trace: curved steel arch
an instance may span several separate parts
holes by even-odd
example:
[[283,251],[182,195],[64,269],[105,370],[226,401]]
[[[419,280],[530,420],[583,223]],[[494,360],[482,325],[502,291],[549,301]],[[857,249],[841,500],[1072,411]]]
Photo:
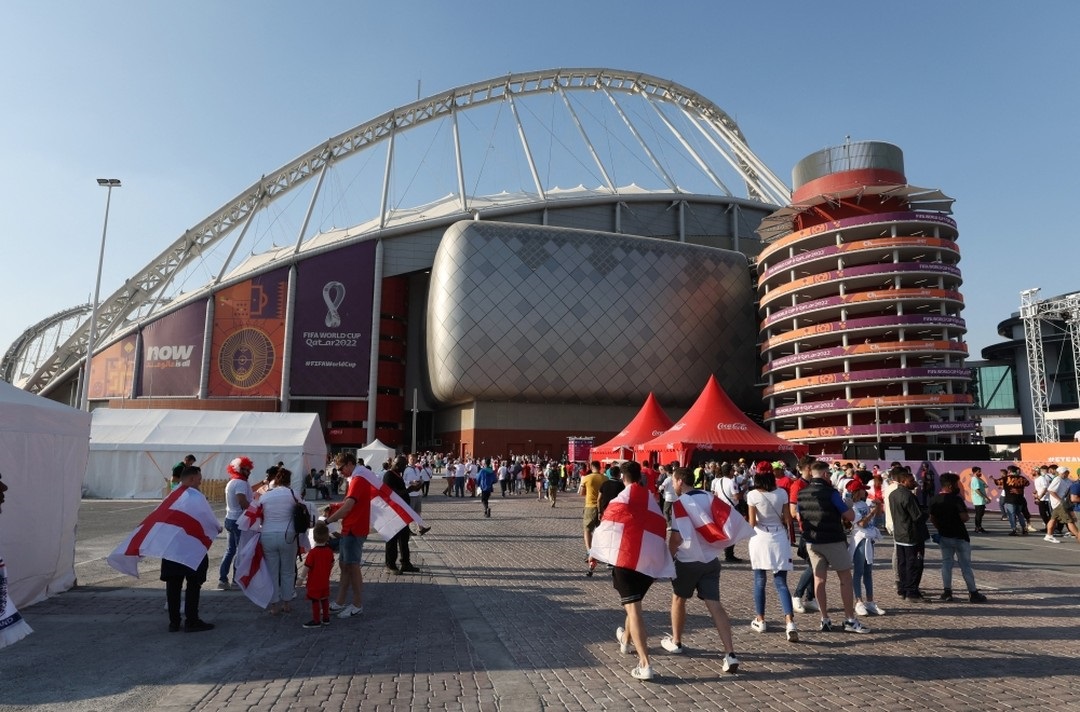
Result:
[[16,371],[27,346],[37,338],[47,333],[50,329],[57,328],[65,322],[75,318],[83,318],[89,314],[92,306],[88,303],[65,309],[49,316],[24,330],[20,335],[9,347],[0,363],[0,378],[17,386],[17,375]]
[[[650,101],[658,100],[677,106],[705,138],[741,176],[752,199],[779,204],[790,202],[790,190],[749,148],[736,122],[715,104],[684,86],[646,74],[600,68],[592,69],[558,69],[512,74],[464,86],[394,109],[334,137],[260,179],[188,231],[98,306],[96,334],[101,343],[141,307],[156,301],[175,275],[260,210],[277,200],[339,160],[391,138],[394,133],[467,109],[498,101],[513,101],[513,97],[557,91],[599,91],[643,96]],[[88,322],[38,367],[25,386],[29,391],[46,393],[59,376],[75,368],[85,356],[90,329]],[[664,122],[686,148],[685,139],[664,119]],[[710,169],[704,170],[725,191]],[[385,220],[386,206],[382,205],[380,220]],[[545,199],[541,188],[538,199]]]

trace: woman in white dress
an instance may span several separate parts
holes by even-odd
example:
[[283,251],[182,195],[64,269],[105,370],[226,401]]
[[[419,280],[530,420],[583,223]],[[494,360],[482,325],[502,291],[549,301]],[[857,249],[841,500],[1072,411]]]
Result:
[[[22,617],[11,600],[8,585],[7,573],[3,559],[0,554],[0,649],[11,645],[32,633],[32,629]],[[8,487],[0,479],[0,512],[2,507]]]
[[750,563],[754,571],[754,595],[756,615],[750,626],[755,632],[765,632],[765,592],[767,575],[770,571],[786,621],[785,627],[787,640],[794,642],[798,640],[791,597],[787,581],[787,572],[792,569],[792,551],[788,533],[790,518],[787,491],[777,488],[774,474],[770,468],[763,468],[753,477],[753,489],[747,494],[748,520],[756,532],[749,542]]

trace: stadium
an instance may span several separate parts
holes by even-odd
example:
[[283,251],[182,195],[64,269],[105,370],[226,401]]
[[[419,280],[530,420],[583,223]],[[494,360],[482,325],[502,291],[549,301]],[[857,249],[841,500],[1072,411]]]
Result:
[[[377,438],[392,446],[481,454],[563,451],[568,436],[611,437],[630,421],[650,392],[676,417],[690,405],[712,375],[743,411],[768,418],[776,431],[794,427],[811,441],[846,440],[842,431],[813,428],[814,409],[799,409],[813,391],[804,385],[781,394],[775,385],[811,366],[785,366],[799,339],[759,322],[758,297],[769,321],[773,291],[793,273],[790,263],[768,262],[759,287],[756,261],[780,235],[829,198],[808,188],[797,196],[752,152],[741,129],[720,107],[686,87],[650,75],[607,69],[563,69],[505,76],[445,91],[385,113],[324,142],[263,177],[175,239],[161,254],[97,305],[76,306],[30,326],[6,352],[0,376],[22,388],[75,406],[317,412],[333,447],[360,446]],[[902,392],[882,394],[899,419],[915,407],[957,427],[889,430],[910,441],[940,431],[953,442],[962,437],[961,399],[906,399],[926,376],[912,373]],[[949,319],[939,330],[954,371],[962,362],[962,321],[957,323],[959,272],[940,274]],[[867,410],[866,390],[833,405],[845,422]],[[942,197],[912,211],[946,213],[951,200]],[[893,210],[914,194],[877,193]],[[827,369],[847,371],[857,358],[826,359]],[[796,288],[785,299],[816,299],[818,290]],[[946,244],[938,253],[954,264],[959,254]],[[863,423],[856,436],[881,435]],[[867,339],[887,330],[867,326]],[[84,361],[92,343],[88,380]],[[955,224],[941,240],[955,239]]]

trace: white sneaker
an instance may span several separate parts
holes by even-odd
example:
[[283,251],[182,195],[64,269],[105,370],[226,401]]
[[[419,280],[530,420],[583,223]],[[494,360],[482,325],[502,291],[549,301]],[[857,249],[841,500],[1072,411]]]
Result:
[[882,616],[886,614],[885,609],[879,608],[876,603],[871,601],[866,603],[865,606],[867,613]]
[[1044,540],[1048,542],[1055,543],[1061,543],[1061,540],[1052,535],[1048,534],[1044,536]]
[[768,627],[765,621],[761,620],[755,619],[751,621],[750,626],[754,631],[760,633],[764,633]]
[[787,641],[792,642],[798,642],[798,632],[795,623],[791,622],[786,624],[786,637]]
[[681,654],[685,652],[685,648],[673,640],[671,636],[665,636],[661,641],[662,648],[668,652],[674,654]]
[[792,596],[792,602],[793,610],[798,613],[805,613],[807,612],[802,601],[801,597],[797,596]]
[[819,612],[820,610],[819,606],[816,602],[816,600],[803,600],[803,606],[807,612]]
[[737,672],[740,662],[733,653],[726,653],[722,660],[722,670],[725,672],[729,672],[733,673]]
[[620,652],[623,654],[628,654],[632,652],[632,646],[629,642],[628,635],[624,628],[620,626],[616,631],[616,637],[619,644]]
[[338,617],[342,619],[347,619],[363,613],[363,606],[357,607],[350,604],[343,609],[338,613]]
[[633,678],[645,681],[652,680],[654,676],[650,666],[639,666],[632,669],[631,674]]
[[864,602],[860,601],[855,604],[855,611],[858,616],[866,616],[868,613],[868,607]]
[[331,601],[329,605],[329,611],[335,613],[339,612],[345,609],[350,606],[347,604],[340,604],[335,601]]

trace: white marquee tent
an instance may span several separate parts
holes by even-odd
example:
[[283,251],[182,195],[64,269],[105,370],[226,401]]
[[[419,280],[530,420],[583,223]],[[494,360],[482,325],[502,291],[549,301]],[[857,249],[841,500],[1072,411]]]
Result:
[[174,465],[189,453],[194,455],[205,480],[227,480],[226,465],[235,457],[248,455],[255,463],[254,479],[259,479],[266,468],[280,461],[294,473],[293,489],[301,488],[303,474],[313,468],[320,469],[325,466],[327,448],[318,416],[311,413],[271,413],[176,410],[97,409],[93,412],[89,459],[84,486],[86,497],[160,499]]
[[386,460],[391,459],[396,455],[396,450],[382,443],[379,439],[375,440],[362,448],[357,450],[357,457],[364,460],[365,466],[372,470],[377,474],[381,474],[381,466]]
[[90,426],[90,414],[32,394],[0,380],[0,474],[4,483],[9,487],[0,517],[0,556],[7,564],[9,593],[17,607],[24,607],[72,587],[75,582],[74,560],[75,534],[83,475],[86,469]]

